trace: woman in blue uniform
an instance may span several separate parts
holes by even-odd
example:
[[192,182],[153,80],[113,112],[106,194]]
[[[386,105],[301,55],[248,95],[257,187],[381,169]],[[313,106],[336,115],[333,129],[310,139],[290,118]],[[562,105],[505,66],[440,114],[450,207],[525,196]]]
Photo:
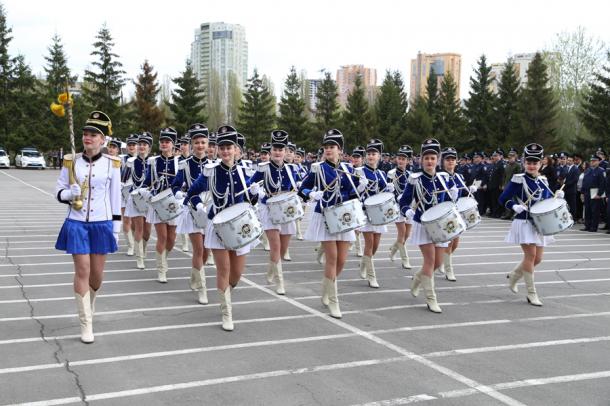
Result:
[[357,197],[357,193],[353,185],[353,181],[358,178],[350,179],[352,170],[348,165],[341,162],[342,153],[344,146],[344,138],[339,130],[333,129],[326,132],[323,139],[323,162],[313,164],[308,175],[303,181],[299,189],[299,193],[304,200],[311,199],[316,202],[305,236],[305,240],[321,242],[323,251],[326,258],[324,269],[322,301],[324,305],[328,306],[330,315],[336,318],[342,318],[338,300],[337,287],[337,279],[344,267],[350,243],[354,241],[355,237],[353,231],[334,234],[329,233],[324,219],[323,209]]
[[207,164],[203,172],[190,188],[184,201],[185,203],[189,202],[199,210],[203,209],[204,205],[199,195],[205,191],[211,191],[212,201],[208,214],[208,221],[205,231],[204,246],[212,251],[216,263],[217,279],[217,288],[219,293],[222,316],[222,328],[227,331],[233,331],[231,291],[238,284],[245,265],[246,255],[250,250],[250,244],[237,250],[227,250],[213,228],[213,220],[215,216],[224,210],[236,204],[252,200],[243,167],[237,164],[235,159],[238,149],[238,133],[232,126],[224,126],[219,128],[216,140],[220,162]]
[[295,221],[282,224],[273,224],[267,204],[267,199],[280,193],[294,191],[297,187],[296,183],[297,175],[292,166],[284,162],[288,140],[288,133],[282,130],[276,130],[271,133],[271,153],[269,162],[259,164],[256,172],[250,179],[251,184],[250,189],[252,193],[260,195],[259,208],[260,220],[270,246],[270,256],[267,275],[267,281],[271,283],[276,282],[276,292],[281,295],[285,294],[282,264],[281,260],[287,252],[291,237],[296,233]]
[[414,275],[411,290],[412,295],[417,297],[422,286],[426,296],[426,302],[429,310],[435,313],[443,312],[438,303],[436,297],[433,272],[435,268],[439,267],[443,260],[443,252],[449,243],[434,243],[421,223],[421,217],[424,212],[437,204],[451,199],[447,190],[447,178],[445,173],[437,173],[436,169],[439,162],[441,149],[440,144],[436,139],[431,138],[424,141],[421,147],[421,165],[422,171],[411,173],[399,203],[401,211],[407,219],[413,219],[412,232],[408,242],[419,247],[423,257],[422,269]]
[[[102,284],[104,266],[107,254],[117,251],[118,236],[121,230],[121,206],[120,175],[121,159],[101,153],[106,136],[111,135],[111,121],[105,113],[96,110],[90,114],[83,129],[82,139],[84,152],[75,156],[69,155],[64,156],[64,164],[56,185],[56,196],[59,201],[68,205],[68,213],[57,239],[55,248],[72,255],[74,263],[74,289],[80,323],[81,341],[85,343],[94,342],[93,327],[93,320],[95,297]],[[74,173],[74,181],[70,181]]]
[[[529,213],[531,206],[544,199],[552,198],[553,194],[545,177],[540,175],[541,160],[544,156],[543,147],[535,142],[524,146],[524,165],[525,173],[514,175],[499,198],[500,204],[516,213],[505,241],[509,243],[519,244],[523,252],[523,259],[508,275],[510,290],[514,293],[518,292],[517,283],[523,276],[527,289],[527,302],[535,306],[543,306],[537,294],[534,282],[534,267],[541,263],[545,246],[553,242],[554,237],[541,235],[534,226]],[[560,189],[555,196],[562,199],[565,193]]]
[[[294,161],[294,167],[296,172],[296,176],[297,184],[299,185],[308,173],[307,167],[302,163],[305,158],[305,149],[298,147],[295,154]],[[304,238],[302,231],[302,218],[295,221],[296,229],[296,236],[297,240],[303,240]],[[305,206],[302,207],[305,209]]]
[[[125,214],[128,200],[129,200],[129,195],[128,193],[131,189],[131,173],[132,169],[128,162],[129,158],[135,157],[137,154],[137,144],[138,136],[135,134],[130,134],[126,141],[127,153],[122,158],[121,176],[122,188],[127,193],[122,193],[122,197],[121,204],[122,210],[123,232],[128,243],[127,256],[133,256],[135,251],[134,228],[131,221],[131,218]],[[119,144],[119,153],[122,147]]]
[[[383,142],[378,139],[371,139],[366,146],[366,155],[364,167],[355,170],[357,174],[366,178],[366,187],[358,191],[361,193],[361,199],[363,203],[368,198],[382,192],[388,192],[392,193],[394,190],[394,185],[387,182],[385,173],[378,168],[379,163],[383,152]],[[384,225],[372,225],[367,217],[366,225],[358,230],[363,234],[365,243],[363,256],[360,262],[360,277],[368,281],[369,287],[374,288],[379,288],[374,265],[373,258],[377,251],[380,243],[381,234],[387,232],[387,227]]]
[[[180,163],[180,169],[177,174],[172,187],[178,201],[182,201],[186,195],[185,191],[187,191],[203,171],[204,166],[208,163],[206,152],[208,147],[208,139],[209,133],[208,128],[203,124],[197,123],[190,126],[187,133],[192,147],[192,155]],[[204,229],[198,227],[194,222],[193,215],[190,210],[185,209],[179,218],[176,230],[177,234],[184,234],[188,235],[193,248],[192,263],[190,282],[190,288],[198,292],[198,302],[207,305],[208,301],[204,265],[207,259],[207,251],[204,247],[203,240]],[[204,205],[208,203],[204,201]]]
[[[171,188],[178,169],[178,156],[174,157],[174,148],[177,138],[177,133],[171,126],[160,130],[159,145],[161,155],[149,158],[149,164],[147,170],[144,186],[151,189],[147,194],[149,198]],[[154,225],[157,237],[156,248],[156,263],[159,283],[167,283],[167,275],[168,267],[167,258],[174,246],[176,237],[176,228],[177,220],[163,221],[160,219],[154,208],[150,204],[146,217],[147,222]]]
[[[352,151],[350,162],[355,171],[359,169],[357,168],[362,168],[364,164],[364,157],[366,153],[366,149],[362,146],[358,145]],[[354,249],[357,257],[361,257],[364,255],[363,248],[360,237],[361,237],[361,233],[359,230],[355,230],[355,240],[353,244]]]
[[[405,188],[411,172],[408,168],[409,162],[413,153],[412,148],[408,145],[402,145],[399,149],[396,155],[396,167],[392,169],[388,173],[388,180],[391,181],[394,187],[394,192],[397,202],[398,202]],[[397,252],[400,256],[402,269],[411,269],[411,266],[406,245],[407,238],[409,237],[412,225],[412,219],[406,219],[402,213],[401,213],[395,224],[397,231],[397,237],[395,242],[390,248],[390,258],[393,262]]]

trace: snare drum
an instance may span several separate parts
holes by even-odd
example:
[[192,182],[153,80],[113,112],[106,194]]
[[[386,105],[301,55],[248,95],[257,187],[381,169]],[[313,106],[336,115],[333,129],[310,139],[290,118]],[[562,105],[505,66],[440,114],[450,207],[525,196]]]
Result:
[[122,198],[124,202],[127,202],[131,192],[131,187],[133,186],[133,182],[132,181],[125,184],[121,187],[121,192]]
[[192,217],[194,225],[198,228],[205,229],[208,221],[208,206],[210,202],[210,192],[201,192],[200,197],[204,206],[203,210],[198,210],[190,204],[189,208],[190,214]]
[[323,211],[324,219],[329,233],[334,234],[343,233],[362,227],[366,224],[366,216],[363,210],[362,203],[357,199],[352,199],[336,205],[324,208]]
[[447,242],[457,237],[466,230],[466,225],[456,206],[453,202],[442,202],[425,211],[421,216],[421,223],[427,232],[431,240],[435,243],[442,243]]
[[369,222],[373,225],[383,225],[391,223],[398,219],[400,212],[397,202],[393,193],[386,192],[382,192],[365,199],[364,204],[365,209]]
[[272,224],[276,225],[281,224],[285,224],[297,220],[304,216],[304,210],[301,202],[296,192],[289,192],[276,195],[267,199],[266,203],[269,210],[269,214]]
[[183,210],[182,205],[178,203],[171,189],[166,189],[154,196],[150,199],[150,203],[159,218],[162,222],[166,222],[171,220],[179,216]]
[[474,198],[470,197],[462,197],[457,200],[456,206],[458,210],[464,221],[468,230],[478,225],[481,221],[481,217],[478,210],[478,203]]
[[541,234],[546,236],[560,233],[573,226],[574,222],[570,212],[569,211],[567,203],[564,199],[554,198],[550,198],[538,202],[531,206],[529,212],[536,228]]
[[134,190],[130,193],[132,200],[134,208],[140,213],[144,215],[147,211],[148,210],[148,206],[146,200],[140,193],[140,189],[135,189],[137,190]]
[[263,232],[262,227],[254,209],[249,203],[239,203],[221,211],[215,215],[212,221],[214,230],[226,249],[231,250],[235,250],[244,247],[259,238]]

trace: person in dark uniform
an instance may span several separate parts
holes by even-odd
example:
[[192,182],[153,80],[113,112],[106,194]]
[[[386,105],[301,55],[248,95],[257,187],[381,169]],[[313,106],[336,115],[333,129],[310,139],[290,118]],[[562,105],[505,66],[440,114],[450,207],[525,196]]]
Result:
[[604,170],[599,166],[600,162],[600,157],[596,155],[592,155],[590,159],[590,166],[584,173],[582,188],[581,190],[584,195],[585,228],[580,231],[596,232],[599,224],[602,201],[602,197],[605,187]]
[[581,155],[577,153],[574,153],[572,158],[574,166],[577,168],[579,175],[579,179],[577,183],[577,193],[578,191],[576,206],[577,206],[576,211],[577,216],[574,219],[575,222],[584,223],[584,196],[579,196],[582,192],[582,179],[586,166]]
[[608,168],[609,164],[607,160],[607,155],[603,148],[599,147],[596,152],[595,155],[599,157],[600,158],[600,162],[599,166],[604,170]]
[[476,182],[480,184],[477,185],[478,189],[475,195],[475,199],[477,200],[480,215],[483,215],[486,213],[487,208],[485,195],[487,190],[487,184],[488,180],[487,173],[487,169],[483,162],[483,153],[479,152],[474,152],[473,157],[473,163],[471,168],[470,177],[470,186]]
[[488,189],[490,197],[490,201],[491,205],[490,210],[490,216],[494,218],[498,218],[502,215],[503,207],[499,204],[498,199],[503,188],[504,172],[505,169],[503,157],[504,153],[501,149],[497,149],[492,155],[492,164],[489,171]]
[[605,174],[605,190],[606,198],[605,196],[606,210],[606,224],[605,229],[607,230],[605,234],[610,234],[610,167],[606,169]]
[[548,155],[543,158],[542,162],[542,166],[539,172],[544,176],[545,176],[548,182],[550,189],[554,193],[557,188],[557,179],[555,173],[553,156]]
[[566,161],[566,166],[564,178],[563,182],[564,186],[565,198],[569,206],[570,213],[571,213],[574,220],[575,222],[578,218],[577,213],[577,206],[578,194],[577,185],[580,174],[578,167],[574,163],[573,157],[568,154]]

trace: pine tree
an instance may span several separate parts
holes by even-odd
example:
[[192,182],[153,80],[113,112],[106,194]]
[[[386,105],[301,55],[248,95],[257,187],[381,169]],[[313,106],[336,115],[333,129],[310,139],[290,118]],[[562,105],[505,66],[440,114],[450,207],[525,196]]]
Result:
[[558,102],[554,96],[552,88],[550,87],[546,64],[544,62],[540,53],[536,53],[528,68],[527,73],[528,80],[522,91],[520,101],[520,129],[519,140],[521,145],[530,142],[537,142],[541,144],[549,150],[553,150],[562,146],[555,137],[556,127],[555,129],[556,121]]
[[204,92],[200,82],[194,74],[190,61],[187,61],[184,72],[178,77],[171,80],[179,87],[172,92],[172,101],[169,105],[170,109],[173,114],[173,119],[172,123],[177,131],[185,131],[192,123],[206,123],[207,117],[204,112],[206,105]]
[[461,149],[465,146],[463,142],[463,137],[465,124],[459,98],[457,94],[457,85],[451,74],[448,71],[444,76],[439,93],[438,100],[437,136],[441,144],[447,144]]
[[[149,64],[147,59],[141,67],[142,71],[137,77],[137,81],[134,81],[135,89],[136,90],[134,103],[136,114],[135,120],[139,131],[147,131],[153,133],[157,131],[161,126],[164,120],[163,115],[157,103],[157,96],[160,90],[157,80],[157,73],[153,73],[153,66]],[[178,132],[181,134],[186,130],[182,128]]]
[[244,95],[244,101],[240,107],[237,123],[237,127],[252,143],[256,149],[264,142],[268,140],[271,132],[274,128],[276,118],[275,111],[275,100],[274,98],[258,73],[257,69],[254,69],[253,75],[248,81]]
[[325,72],[324,78],[318,87],[316,95],[316,111],[315,115],[316,121],[316,127],[319,133],[323,134],[326,130],[339,127],[340,117],[339,105],[337,100],[338,94],[338,88],[335,82],[332,78],[330,72]]
[[607,145],[610,138],[610,51],[608,54],[608,64],[603,67],[601,72],[594,74],[594,80],[589,85],[590,89],[584,99],[581,110],[578,112],[578,116],[592,136],[592,138],[586,146],[590,148],[601,146],[605,144]]
[[0,2],[0,128],[0,145],[7,141],[9,129],[9,107],[10,97],[9,88],[13,73],[13,61],[9,54],[8,49],[10,43],[12,39],[11,33],[12,29],[8,27],[4,7]]
[[518,106],[520,94],[519,86],[520,82],[515,65],[514,64],[512,58],[509,58],[501,74],[500,81],[498,87],[498,94],[497,107],[494,121],[497,127],[497,132],[499,140],[504,140],[504,147],[521,145],[518,142],[519,121]]
[[406,139],[404,142],[416,145],[424,139],[432,136],[433,126],[432,119],[428,112],[428,99],[422,96],[417,96],[410,106],[406,116]]
[[469,99],[464,102],[466,107],[465,114],[468,120],[467,131],[468,129],[467,146],[471,149],[482,149],[496,146],[497,140],[495,136],[493,118],[494,120],[495,98],[490,88],[491,80],[490,76],[491,66],[487,65],[486,56],[482,55],[479,60],[475,75],[470,77],[470,84]]
[[305,145],[309,148],[310,146],[308,141],[309,125],[305,110],[307,106],[301,95],[301,90],[302,84],[293,65],[284,83],[284,92],[280,100],[279,107],[280,114],[278,118],[278,126],[289,133],[291,141],[299,145]]
[[346,110],[343,111],[343,126],[342,130],[346,140],[346,145],[352,147],[358,144],[364,145],[370,139],[373,133],[373,121],[368,102],[366,98],[361,76],[357,75],[355,80],[353,89],[347,98]]
[[404,90],[404,86],[401,75],[398,71],[394,72],[387,71],[375,104],[375,108],[376,132],[387,146],[394,146],[402,144],[401,138],[404,134],[406,126],[406,117],[408,106],[407,98]]
[[83,96],[86,103],[93,109],[100,110],[108,114],[113,124],[113,132],[117,134],[122,134],[127,132],[122,127],[122,89],[125,83],[123,76],[125,73],[122,69],[122,63],[118,61],[118,55],[111,51],[115,45],[109,30],[104,23],[96,36],[96,40],[93,44],[94,50],[89,54],[97,58],[91,63],[96,70],[86,70],[84,77]]
[[426,88],[425,98],[428,115],[430,117],[432,124],[432,132],[429,136],[436,136],[438,116],[438,76],[432,67],[430,68],[430,72],[427,79]]

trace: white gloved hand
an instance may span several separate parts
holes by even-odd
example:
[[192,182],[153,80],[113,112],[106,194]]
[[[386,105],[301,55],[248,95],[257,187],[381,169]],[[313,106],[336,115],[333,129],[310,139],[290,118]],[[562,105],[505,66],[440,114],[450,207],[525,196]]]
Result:
[[322,199],[323,193],[322,191],[312,191],[311,193],[310,191],[309,197],[315,201],[318,201]]
[[118,234],[121,232],[122,228],[122,221],[116,220],[114,220],[113,223],[113,233]]
[[410,220],[414,217],[415,213],[415,211],[411,208],[405,212],[405,218],[409,220]]
[[367,178],[360,178],[359,184],[358,184],[357,188],[358,192],[362,193],[366,188],[369,182]]
[[296,183],[296,187],[299,188],[301,187],[302,183],[303,182],[299,181],[297,182]]
[[196,206],[196,210],[199,211],[203,211],[204,209],[204,204],[200,202]]
[[118,247],[119,244],[119,233],[113,233],[114,238]]
[[470,193],[472,193],[472,194],[476,193],[478,189],[477,186],[473,185],[472,184],[469,188]]
[[261,189],[259,184],[257,183],[252,183],[250,186],[250,193],[253,195],[257,195]]
[[184,198],[185,197],[185,193],[179,190],[175,193],[175,196],[176,200],[180,200]]
[[395,191],[395,187],[393,183],[388,183],[386,187],[386,190],[391,193],[393,193]]
[[139,194],[147,201],[149,201],[151,196],[151,192],[148,190],[144,188],[140,188],[142,189],[139,189]]
[[561,199],[563,199],[565,195],[565,192],[562,190],[557,190],[555,194],[555,197]]
[[81,188],[77,183],[70,185],[70,191],[72,198],[73,199],[81,196]]
[[261,199],[265,197],[266,196],[266,192],[265,192],[264,188],[260,188],[260,190],[258,192],[258,198]]
[[517,214],[523,213],[522,212],[527,210],[527,209],[524,205],[518,204],[516,204],[512,206],[512,210]]
[[454,186],[455,187],[453,187],[449,189],[449,193],[453,201],[457,200],[459,192],[458,188]]

